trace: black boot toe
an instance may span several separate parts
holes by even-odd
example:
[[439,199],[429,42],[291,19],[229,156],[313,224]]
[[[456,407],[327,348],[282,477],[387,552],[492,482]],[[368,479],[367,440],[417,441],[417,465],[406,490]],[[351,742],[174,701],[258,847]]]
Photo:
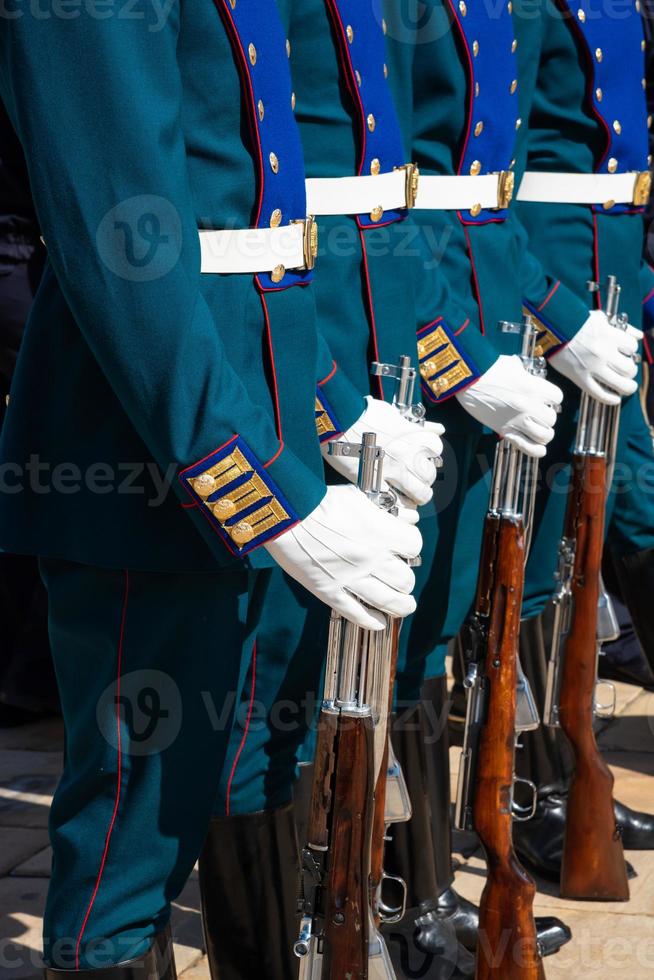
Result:
[[452,925],[441,921],[436,913],[415,908],[408,911],[400,923],[381,927],[397,977],[406,980],[472,980],[475,975],[474,955],[458,942],[456,933]]
[[555,954],[572,939],[572,933],[569,927],[558,918],[551,916],[545,917],[537,917],[535,921],[537,930],[539,950],[543,958]]
[[641,850],[647,850],[654,849],[654,816],[633,810],[621,803],[616,801],[614,805],[616,820],[621,829],[623,845],[626,849]]

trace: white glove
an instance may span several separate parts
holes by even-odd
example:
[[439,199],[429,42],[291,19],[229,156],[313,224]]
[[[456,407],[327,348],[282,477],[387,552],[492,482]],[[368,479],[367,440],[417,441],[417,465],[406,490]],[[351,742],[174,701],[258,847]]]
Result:
[[560,389],[544,379],[531,375],[525,368],[518,356],[501,355],[493,365],[472,385],[455,396],[464,409],[476,419],[513,443],[523,452],[533,457],[542,458],[546,453],[545,447],[553,438],[556,419],[555,407],[561,404],[563,395]]
[[416,603],[411,594],[415,584],[415,575],[402,558],[417,558],[422,546],[422,539],[418,529],[379,509],[353,486],[331,486],[316,509],[305,520],[264,546],[284,571],[342,616],[366,629],[379,630],[385,627],[384,618],[376,610],[398,617],[404,617],[415,611]]
[[[433,497],[432,485],[437,477],[437,469],[434,458],[442,455],[443,448],[441,437],[445,429],[439,424],[427,422],[421,425],[409,421],[390,403],[367,396],[367,408],[354,425],[335,441],[361,443],[364,432],[374,432],[377,436],[377,445],[384,450],[383,471],[383,480],[411,503],[424,505]],[[353,483],[357,481],[359,462],[357,457],[329,456],[327,444],[322,445],[323,456],[334,469]]]
[[612,326],[604,312],[597,310],[590,313],[589,318],[568,344],[551,356],[550,361],[554,368],[595,399],[608,405],[618,405],[621,398],[632,394],[637,390],[637,366],[633,357],[643,336],[641,331],[630,325],[624,331]]

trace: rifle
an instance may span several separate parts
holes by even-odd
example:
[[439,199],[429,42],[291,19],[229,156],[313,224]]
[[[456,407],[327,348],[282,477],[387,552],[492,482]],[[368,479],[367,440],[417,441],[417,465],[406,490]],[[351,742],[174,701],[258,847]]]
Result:
[[[476,980],[545,980],[533,913],[535,883],[517,860],[512,841],[512,819],[527,819],[535,812],[536,787],[529,783],[534,798],[525,815],[515,814],[514,788],[517,781],[514,770],[516,739],[516,700],[519,671],[518,645],[527,545],[536,484],[537,463],[504,439],[496,448],[489,510],[485,522],[478,581],[473,616],[466,625],[464,640],[469,665],[465,683],[468,690],[466,724],[454,821],[459,829],[476,830],[485,851],[489,875],[481,898],[479,935],[476,958]],[[536,355],[536,329],[530,317],[524,317],[522,358],[526,368],[535,374],[544,374],[544,360]]]
[[[391,648],[388,705],[386,714],[380,723],[384,726],[385,745],[375,795],[375,810],[372,841],[371,866],[371,903],[376,924],[392,924],[401,920],[406,910],[407,886],[401,878],[387,874],[384,869],[384,848],[390,825],[409,821],[412,815],[410,799],[402,771],[393,751],[388,723],[393,711],[393,700],[401,625],[401,621],[395,620],[391,642]],[[414,402],[414,397],[417,371],[408,355],[401,355],[397,364],[372,362],[371,375],[394,380],[392,403],[404,418],[418,425],[424,424],[426,413],[423,404]],[[388,882],[395,883],[401,891],[402,899],[400,905],[388,905],[383,898],[383,887]],[[418,558],[414,565],[421,563]]]
[[[391,651],[397,628],[395,620],[389,616],[385,631],[367,631],[331,613],[324,694],[319,718],[314,777],[306,843],[302,851],[302,889],[298,905],[301,914],[300,935],[293,949],[300,960],[299,980],[396,980],[388,953],[373,919],[370,896],[371,848],[375,802],[374,798],[378,767],[374,757],[381,758],[375,724],[387,709],[391,667]],[[331,443],[330,452],[360,456],[358,487],[380,506],[392,511],[396,501],[395,494],[381,490],[383,451],[377,446],[375,433],[364,433],[362,445]]]
[[[629,900],[629,888],[619,826],[615,819],[613,795],[614,778],[597,747],[593,729],[593,715],[604,707],[597,702],[597,663],[600,650],[598,622],[605,511],[618,432],[620,406],[604,406],[583,392],[572,461],[572,473],[563,536],[559,548],[558,589],[555,598],[555,630],[549,662],[544,723],[562,729],[571,744],[576,762],[569,792],[561,876],[561,895],[568,898],[625,901]],[[615,277],[609,277],[605,312],[616,328],[626,328],[626,318],[618,316],[620,288]]]

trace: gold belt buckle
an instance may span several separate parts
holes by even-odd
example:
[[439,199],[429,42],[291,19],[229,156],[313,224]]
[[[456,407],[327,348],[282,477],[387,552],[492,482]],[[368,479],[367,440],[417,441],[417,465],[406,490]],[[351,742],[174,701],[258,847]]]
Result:
[[418,192],[420,172],[417,164],[409,163],[395,169],[405,170],[405,194],[406,208],[411,209],[415,207]]
[[510,205],[514,196],[515,186],[515,176],[514,171],[503,171],[498,173],[498,204],[497,206],[499,210],[507,209]]
[[309,215],[304,221],[303,247],[305,267],[306,270],[312,270],[315,266],[316,260],[318,253],[318,225],[313,215]]
[[652,174],[648,171],[637,173],[634,188],[633,203],[635,206],[642,207],[646,206],[649,200],[652,182]]

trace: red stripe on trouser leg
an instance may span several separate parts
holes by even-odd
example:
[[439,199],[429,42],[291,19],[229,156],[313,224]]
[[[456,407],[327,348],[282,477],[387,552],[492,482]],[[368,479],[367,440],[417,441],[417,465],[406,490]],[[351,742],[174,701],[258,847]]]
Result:
[[117,655],[117,674],[115,704],[115,711],[117,746],[117,771],[115,800],[111,820],[106,834],[103,852],[95,884],[76,943],[75,960],[75,968],[79,970],[80,949],[88,922],[98,894],[108,856],[111,839],[116,822],[121,798],[122,780],[122,748],[120,702],[122,667],[126,617],[129,597],[129,571],[124,570],[124,588],[120,628]]

